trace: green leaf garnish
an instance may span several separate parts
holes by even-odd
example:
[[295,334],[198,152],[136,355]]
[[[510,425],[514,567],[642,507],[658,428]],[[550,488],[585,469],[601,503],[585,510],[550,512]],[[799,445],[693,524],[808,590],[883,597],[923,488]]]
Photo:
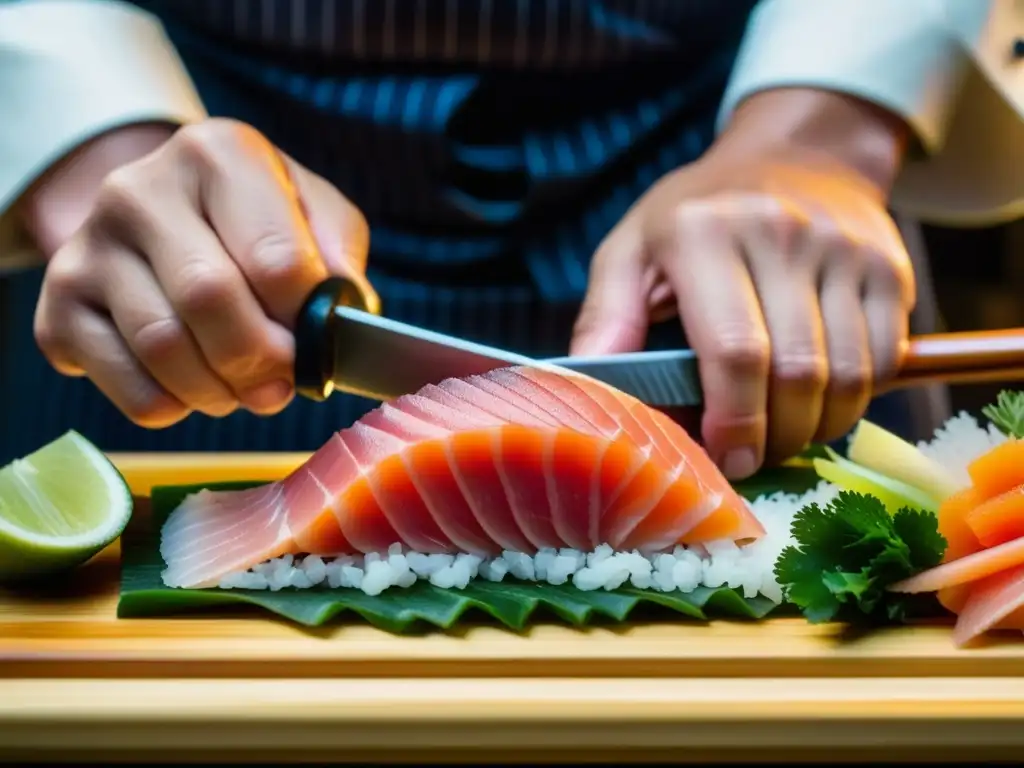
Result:
[[879,499],[869,496],[845,491],[823,509],[817,504],[808,505],[795,516],[791,531],[798,545],[785,548],[776,563],[775,574],[789,601],[800,609],[808,620],[816,623],[837,620],[855,621],[865,619],[902,621],[919,598],[886,592],[887,586],[938,564],[942,559],[947,543],[939,533],[937,517],[926,511],[902,508],[891,516]]
[[1011,438],[1024,439],[1024,392],[1004,390],[999,393],[995,404],[991,404],[982,408],[982,413],[1001,431]]

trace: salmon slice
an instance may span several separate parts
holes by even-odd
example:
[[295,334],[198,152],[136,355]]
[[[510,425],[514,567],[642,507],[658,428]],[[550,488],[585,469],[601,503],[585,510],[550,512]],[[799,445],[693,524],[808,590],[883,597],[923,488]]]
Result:
[[1024,441],[1012,439],[992,449],[969,464],[967,470],[980,501],[984,501],[1002,494],[1024,484]]
[[337,495],[333,489],[343,488],[357,478],[359,469],[336,434],[331,438],[303,465],[294,470],[285,480],[250,489],[228,492],[202,491],[186,498],[169,517],[161,531],[161,553],[168,567],[162,575],[167,586],[215,586],[223,575],[248,568],[253,564],[289,553],[314,550],[326,554],[354,552],[352,544],[344,537],[333,510]]
[[992,547],[1024,536],[1024,486],[1020,486],[984,501],[966,514],[965,522],[978,541],[985,547]]
[[538,369],[521,368],[508,370],[510,375],[533,383],[546,392],[565,407],[576,413],[606,437],[614,438],[621,434],[625,428],[606,408],[601,401],[585,391],[582,379],[576,381],[568,377],[553,377]]
[[763,528],[697,443],[671,420],[629,396],[590,379],[531,369],[504,369],[484,375],[445,381],[381,406],[330,439],[310,460],[282,482],[243,491],[205,492],[188,497],[170,516],[162,531],[161,552],[167,564],[165,579],[170,586],[194,587],[215,586],[224,576],[284,554],[383,553],[394,544],[425,553],[464,552],[488,555],[504,550],[532,553],[543,547],[568,547],[589,552],[604,542],[619,548],[657,551],[683,541],[695,543],[723,537],[746,542],[763,534]]
[[1024,607],[1024,563],[991,576],[973,586],[962,608],[953,632],[954,642],[961,647],[991,629],[1024,629],[1024,622],[1020,621]]
[[1006,569],[1024,564],[1024,538],[1020,538],[931,568],[890,586],[889,591],[905,593],[917,593],[934,592],[978,581]]
[[710,510],[697,525],[680,534],[680,542],[688,544],[714,540],[732,538],[741,544],[751,542],[760,538],[765,534],[765,529],[758,519],[750,512],[748,504],[733,488],[708,455],[686,432],[682,427],[662,412],[650,410],[654,419],[674,444],[687,447],[686,455],[691,471],[701,479],[705,491],[718,499],[718,505]]

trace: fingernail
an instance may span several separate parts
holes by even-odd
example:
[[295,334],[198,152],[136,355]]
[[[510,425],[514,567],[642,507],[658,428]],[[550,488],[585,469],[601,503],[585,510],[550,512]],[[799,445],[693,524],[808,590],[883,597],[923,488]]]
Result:
[[729,478],[737,480],[746,478],[753,474],[757,468],[756,454],[752,448],[740,448],[727,453],[722,464],[723,473]]
[[262,385],[247,392],[241,398],[247,409],[257,412],[275,411],[281,408],[291,395],[293,386],[287,381],[279,380]]

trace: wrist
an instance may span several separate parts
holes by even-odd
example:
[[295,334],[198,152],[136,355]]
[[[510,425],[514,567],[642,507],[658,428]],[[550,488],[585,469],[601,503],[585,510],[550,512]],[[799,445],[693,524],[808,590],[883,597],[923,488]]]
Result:
[[164,123],[141,123],[118,127],[93,138],[76,148],[48,169],[25,194],[19,204],[18,210],[24,226],[47,260],[74,234],[84,222],[94,204],[97,193],[105,177],[116,168],[144,157],[167,141],[176,130],[176,126]]
[[761,152],[812,152],[844,165],[869,181],[884,195],[888,196],[903,160],[910,131],[901,118],[876,105],[847,94],[808,88],[789,88],[763,91],[748,98],[737,107],[729,124],[717,143],[740,153]]

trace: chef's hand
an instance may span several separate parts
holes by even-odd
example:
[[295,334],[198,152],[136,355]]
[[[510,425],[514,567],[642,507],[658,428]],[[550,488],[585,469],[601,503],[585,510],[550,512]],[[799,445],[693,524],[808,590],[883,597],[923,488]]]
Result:
[[704,158],[661,179],[630,211],[599,247],[592,265],[589,289],[574,333],[573,354],[594,354],[642,350],[649,324],[678,313],[691,346],[697,351],[705,405],[702,432],[708,452],[733,479],[750,475],[763,463],[796,455],[811,441],[843,436],[867,408],[873,382],[891,376],[899,365],[908,334],[908,316],[916,298],[912,269],[898,230],[886,211],[886,199],[902,154],[903,125],[865,103],[835,94],[802,90],[779,90],[754,96],[739,108],[732,123]]
[[[50,175],[29,203],[28,222],[42,248],[52,250],[35,316],[35,339],[52,365],[65,375],[88,376],[123,413],[139,425],[163,428],[196,411],[223,417],[240,406],[261,415],[278,412],[293,398],[293,337],[289,330],[306,295],[328,274],[347,275],[363,282],[369,235],[366,220],[333,186],[280,152],[253,128],[231,120],[212,119],[176,130],[150,126],[141,140],[108,135]],[[78,215],[53,200],[83,198],[88,202]],[[87,168],[114,167],[88,189]],[[108,162],[120,152],[136,153],[132,162]]]

